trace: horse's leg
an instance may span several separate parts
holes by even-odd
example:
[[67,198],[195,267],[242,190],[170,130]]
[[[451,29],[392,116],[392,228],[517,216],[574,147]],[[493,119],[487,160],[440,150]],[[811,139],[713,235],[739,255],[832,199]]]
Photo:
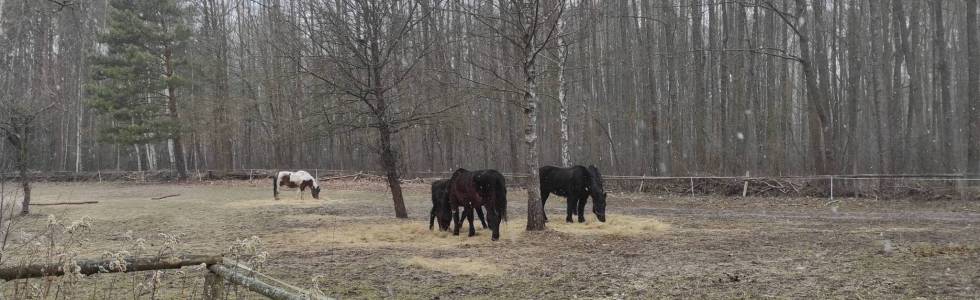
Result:
[[575,213],[575,210],[577,206],[577,200],[574,194],[569,194],[567,197],[567,211],[566,222],[568,223],[572,223],[573,221],[572,215]]
[[545,210],[546,205],[545,205],[550,193],[542,191],[541,193],[542,209],[543,214],[545,222],[549,221],[548,220],[546,213],[546,208]]
[[588,199],[588,196],[580,196],[579,199],[577,208],[578,220],[579,223],[584,223],[585,221],[584,214],[584,210],[586,203]]
[[499,233],[501,217],[494,209],[491,208],[487,210],[487,215],[488,213],[490,227],[492,231],[492,240],[494,241],[498,240],[500,235]]
[[460,230],[462,226],[462,222],[460,218],[460,213],[458,207],[454,207],[451,212],[453,216],[454,227],[453,231],[453,235],[454,235],[458,236]]
[[465,209],[465,214],[468,221],[469,227],[469,231],[468,236],[471,237],[476,235],[476,232],[474,224],[474,218],[473,207],[468,205]]
[[430,211],[430,220],[429,227],[430,231],[433,230],[434,221],[436,216],[436,207],[433,207]]
[[477,215],[478,216],[483,229],[487,229],[488,228],[488,224],[485,220],[485,216],[483,211],[482,206],[477,206],[474,208]]

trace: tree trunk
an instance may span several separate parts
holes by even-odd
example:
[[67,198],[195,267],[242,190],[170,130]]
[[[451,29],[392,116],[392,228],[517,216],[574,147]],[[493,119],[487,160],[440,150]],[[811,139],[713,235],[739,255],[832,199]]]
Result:
[[703,44],[702,31],[703,27],[702,20],[703,8],[701,4],[701,0],[692,0],[691,3],[690,13],[692,21],[691,30],[691,35],[692,43],[691,48],[693,52],[694,66],[693,78],[691,84],[693,85],[692,92],[693,103],[695,109],[693,122],[694,126],[695,143],[693,160],[695,163],[695,168],[699,171],[707,170],[707,156],[706,152],[707,138],[707,123],[705,122],[707,113],[705,79],[705,52],[703,52]]
[[381,157],[382,166],[385,171],[389,187],[391,189],[396,218],[408,218],[401,187],[396,153],[392,148],[391,139],[392,132],[390,126],[388,102],[385,96],[385,91],[382,78],[383,66],[379,42],[376,38],[371,40],[370,51],[371,55],[370,80],[373,88],[372,93],[375,97],[376,105],[374,110],[375,117],[380,125],[378,129],[380,137]]
[[392,148],[391,141],[391,133],[389,128],[385,124],[379,128],[382,165],[385,171],[388,184],[392,194],[396,218],[408,218],[407,211],[404,202],[402,190],[400,184],[400,178],[397,165],[397,158],[395,152]]
[[[951,95],[949,81],[951,77],[948,67],[946,63],[947,57],[945,36],[946,32],[943,13],[941,0],[932,0],[931,6],[933,14],[934,28],[933,44],[934,52],[935,81],[940,90],[940,109],[934,115],[939,116],[940,120],[936,120],[940,133],[938,142],[940,146],[934,150],[941,151],[944,149],[953,149],[953,139],[954,131],[952,118],[955,112],[951,106]],[[959,168],[955,164],[956,155],[948,155],[943,158],[939,158],[943,172],[950,171],[957,172]]]
[[980,173],[980,37],[978,37],[978,27],[977,18],[978,0],[969,0],[967,4],[967,29],[969,73],[967,86],[969,90],[967,99],[968,103],[968,110],[967,108],[969,133],[967,141],[968,147],[967,163],[968,172],[975,175]]
[[[184,156],[184,149],[181,136],[183,135],[179,128],[174,131],[172,138],[174,147],[174,157],[178,179],[180,181],[184,181],[188,178]],[[179,116],[174,84],[172,80],[168,80],[167,85],[168,111],[171,121],[177,124],[181,124]],[[174,71],[172,59],[172,49],[168,47],[164,51],[165,67],[165,74],[168,79],[172,79],[174,75]]]
[[536,93],[536,72],[533,57],[534,36],[524,38],[529,44],[525,45],[524,62],[525,84],[524,102],[525,108],[524,113],[526,118],[525,135],[526,156],[525,161],[525,167],[529,175],[527,184],[528,204],[528,217],[526,230],[531,231],[545,230],[545,225],[543,205],[540,200],[539,166],[537,145],[538,131],[538,99]]
[[28,130],[30,130],[26,127],[22,129],[21,138],[17,144],[15,144],[18,150],[18,154],[17,165],[18,169],[23,192],[23,199],[21,211],[21,215],[26,215],[30,213],[31,191],[31,178],[28,167],[30,160],[28,148]]
[[[810,45],[808,35],[804,25],[799,28],[798,33],[802,70],[806,86],[807,99],[809,110],[807,115],[808,121],[810,145],[810,150],[814,160],[817,174],[827,174],[828,170],[827,165],[827,154],[825,141],[824,128],[827,118],[826,113],[823,109],[823,103],[824,99],[817,82],[816,71],[812,65],[813,57],[810,53]],[[796,0],[798,20],[797,24],[806,24],[805,18],[806,4],[803,0]]]
[[559,85],[558,92],[559,110],[560,132],[560,146],[562,165],[566,167],[570,166],[569,140],[568,127],[568,113],[567,84],[566,71],[568,51],[568,46],[565,42],[563,37],[565,22],[562,18],[559,18],[558,23],[557,37],[558,49],[558,81]]

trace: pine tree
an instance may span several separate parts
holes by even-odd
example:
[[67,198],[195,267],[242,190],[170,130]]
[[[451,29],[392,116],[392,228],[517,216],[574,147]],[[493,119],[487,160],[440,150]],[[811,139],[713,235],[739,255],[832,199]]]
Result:
[[103,53],[93,58],[94,66],[93,78],[99,84],[89,85],[90,105],[103,115],[112,118],[117,126],[101,129],[100,136],[101,140],[112,143],[131,145],[172,140],[175,163],[179,178],[186,179],[177,106],[177,96],[175,90],[184,84],[182,78],[174,73],[174,69],[179,62],[172,55],[184,46],[190,37],[190,31],[182,18],[182,9],[175,0],[111,0],[107,31],[97,39],[106,47]]

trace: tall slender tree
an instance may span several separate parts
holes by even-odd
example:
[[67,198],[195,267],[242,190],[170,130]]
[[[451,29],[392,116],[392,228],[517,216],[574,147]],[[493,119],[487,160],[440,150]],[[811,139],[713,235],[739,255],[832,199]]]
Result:
[[111,143],[134,145],[163,141],[167,141],[173,145],[174,161],[179,180],[186,179],[179,113],[177,89],[183,84],[183,80],[175,71],[179,61],[174,52],[184,46],[191,34],[183,21],[183,11],[175,0],[134,1],[128,0],[110,0],[108,31],[99,37],[99,42],[106,46],[106,51],[94,58],[94,78],[99,84],[90,85],[91,105],[101,113],[113,119],[119,126],[107,128],[102,131],[102,137]]
[[967,101],[968,127],[969,132],[967,142],[967,169],[972,175],[980,174],[980,28],[978,28],[977,11],[980,6],[977,0],[967,0],[966,23],[967,28],[966,32],[968,44],[967,46],[968,58],[968,81],[967,85],[968,93]]

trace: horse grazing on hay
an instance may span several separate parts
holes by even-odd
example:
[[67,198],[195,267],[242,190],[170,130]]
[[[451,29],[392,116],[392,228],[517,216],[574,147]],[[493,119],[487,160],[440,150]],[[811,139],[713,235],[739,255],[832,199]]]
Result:
[[[435,220],[438,220],[439,229],[443,231],[448,231],[452,219],[449,206],[449,197],[448,195],[449,179],[441,179],[432,183],[431,195],[433,207],[430,212],[430,220],[429,229],[432,230]],[[482,207],[474,207],[475,211],[481,222],[482,228],[486,229],[488,227],[485,218]]]
[[448,190],[449,206],[453,220],[455,224],[453,234],[458,235],[462,224],[459,208],[464,207],[463,217],[469,221],[469,236],[475,236],[475,228],[473,222],[473,209],[482,206],[486,207],[489,227],[492,231],[492,240],[499,240],[500,220],[506,220],[506,189],[505,180],[502,174],[495,170],[486,170],[470,171],[463,169],[458,169],[453,174],[448,183]]
[[577,213],[579,223],[585,222],[584,209],[589,196],[593,197],[593,211],[600,222],[605,222],[605,210],[607,194],[604,190],[601,175],[596,167],[591,165],[587,167],[578,165],[566,168],[551,166],[544,166],[539,169],[542,207],[546,202],[550,193],[567,198],[567,213],[566,222],[573,222],[572,215]]
[[310,188],[311,193],[314,199],[319,199],[321,188],[316,178],[307,172],[301,170],[296,172],[284,171],[278,172],[274,178],[273,184],[274,198],[279,201],[279,187],[298,188],[297,192],[297,198],[302,199],[303,192],[306,188]]

